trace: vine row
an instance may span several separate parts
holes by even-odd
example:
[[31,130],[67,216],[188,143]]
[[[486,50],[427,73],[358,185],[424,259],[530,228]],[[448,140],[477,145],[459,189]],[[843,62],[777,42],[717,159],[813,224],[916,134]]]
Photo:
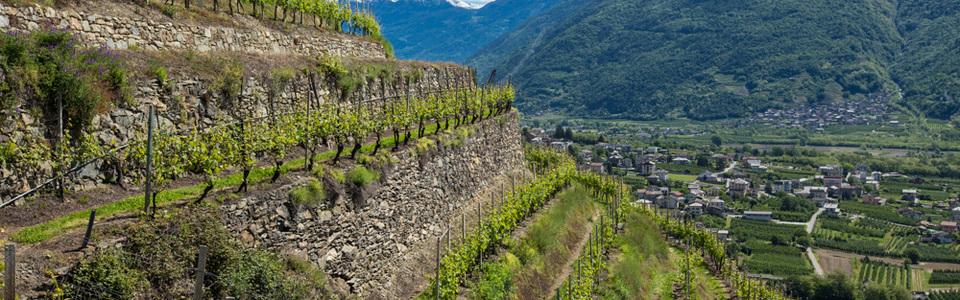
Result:
[[[204,176],[207,183],[203,196],[214,188],[214,183],[224,169],[231,168],[243,172],[242,182],[238,190],[245,191],[247,187],[247,178],[259,159],[268,159],[275,166],[273,180],[280,176],[281,167],[290,150],[298,147],[304,150],[306,167],[311,170],[321,148],[332,143],[336,149],[332,160],[338,161],[349,147],[351,158],[355,158],[365,141],[371,138],[374,142],[374,156],[382,146],[388,132],[393,134],[394,149],[409,141],[413,130],[419,130],[419,136],[424,135],[429,122],[436,125],[435,131],[478,121],[482,118],[501,114],[508,111],[513,100],[513,89],[509,85],[448,92],[417,98],[398,98],[394,100],[351,105],[324,104],[317,106],[305,105],[289,114],[274,114],[259,120],[251,121],[240,118],[236,124],[214,128],[204,131],[193,130],[184,134],[159,135],[154,140],[152,158],[152,179],[157,188],[151,196],[155,199],[164,188],[184,174],[190,173]],[[145,169],[148,148],[146,144],[137,144],[126,152],[126,156],[115,158],[133,164],[132,169]],[[137,181],[145,179],[144,174],[134,174]]]
[[[702,228],[698,228],[687,222],[671,218],[667,215],[661,214],[649,207],[636,207],[629,205],[625,199],[630,199],[629,189],[624,187],[618,179],[591,173],[578,173],[576,177],[577,181],[592,189],[601,196],[606,196],[617,204],[618,222],[622,221],[623,211],[627,209],[637,209],[649,216],[656,222],[661,231],[673,236],[677,239],[687,241],[692,249],[691,253],[708,262],[708,266],[719,272],[721,276],[729,278],[736,287],[739,299],[789,299],[779,291],[749,280],[745,273],[733,267],[729,264],[725,255],[724,245],[713,233]],[[587,289],[582,289],[577,295],[589,295]]]
[[489,212],[477,231],[469,235],[441,258],[439,268],[439,277],[434,276],[430,277],[430,287],[420,295],[418,299],[432,299],[436,298],[449,299],[455,298],[465,278],[473,268],[478,265],[482,256],[509,236],[518,225],[540,207],[551,197],[567,186],[575,171],[575,163],[569,156],[546,149],[534,147],[526,147],[524,151],[528,157],[547,158],[555,163],[546,165],[542,176],[531,182],[504,196],[503,205]]
[[[381,37],[380,26],[368,9],[354,8],[349,4],[353,1],[310,0],[207,0],[213,3],[213,11],[220,11],[224,8],[221,1],[226,5],[227,12],[233,14],[235,9],[239,12],[244,9],[245,4],[251,6],[250,14],[261,19],[266,19],[267,7],[272,7],[273,20],[285,22],[289,19],[291,23],[298,23],[304,26],[308,21],[315,27],[366,36]],[[190,9],[192,4],[203,3],[196,0],[183,0],[182,2],[185,8]],[[173,5],[180,0],[164,0],[164,5]],[[171,15],[172,12],[163,11]]]

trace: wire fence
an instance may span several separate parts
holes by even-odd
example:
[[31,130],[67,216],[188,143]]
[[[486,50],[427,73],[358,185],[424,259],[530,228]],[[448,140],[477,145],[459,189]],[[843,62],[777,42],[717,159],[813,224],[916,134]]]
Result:
[[[45,187],[69,176],[83,169],[89,164],[104,160],[119,152],[128,148],[134,146],[147,142],[147,139],[140,139],[120,145],[98,156],[76,164],[60,175],[55,176],[46,180],[29,190],[0,203],[0,208],[3,208],[41,190]],[[263,116],[251,117],[222,124],[210,127],[203,127],[197,126],[166,132],[160,132],[161,135],[174,135],[188,133],[194,131],[210,131],[236,125],[241,123],[262,121],[272,117],[292,115],[303,111],[292,109],[294,110],[277,113],[269,113]],[[398,95],[383,97],[375,97],[360,101],[359,104],[378,103],[393,100],[398,100],[407,98],[408,96]],[[435,89],[422,92],[418,97],[424,97],[435,96],[439,93],[445,93],[450,92],[457,93],[470,90],[472,88],[460,88],[452,90]],[[347,108],[357,104],[348,100],[337,104],[338,107]],[[143,122],[146,116],[139,121]],[[150,117],[156,119],[155,115]]]

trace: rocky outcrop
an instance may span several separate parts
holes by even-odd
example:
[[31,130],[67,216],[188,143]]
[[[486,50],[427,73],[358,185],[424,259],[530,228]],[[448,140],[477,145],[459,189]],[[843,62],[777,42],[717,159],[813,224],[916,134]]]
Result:
[[420,276],[424,274],[406,274],[401,265],[410,253],[436,243],[436,238],[450,222],[460,223],[460,210],[471,206],[478,192],[492,185],[497,178],[508,176],[522,169],[524,165],[516,114],[510,113],[471,125],[472,132],[458,143],[441,143],[426,155],[420,156],[414,151],[400,151],[393,154],[397,160],[383,169],[385,176],[380,180],[363,207],[352,209],[334,202],[324,204],[316,208],[305,209],[296,207],[287,196],[288,191],[303,182],[280,188],[263,197],[241,199],[235,203],[221,206],[222,216],[240,239],[261,248],[304,256],[319,265],[337,281],[342,280],[349,284],[353,292],[362,297],[391,298],[383,295],[396,288],[402,277]]
[[293,35],[274,30],[243,29],[218,26],[199,26],[162,22],[141,18],[112,17],[84,12],[60,11],[49,7],[29,6],[19,7],[0,5],[0,28],[16,29],[24,31],[31,31],[50,26],[58,28],[68,28],[76,32],[89,43],[114,49],[127,49],[136,48],[154,51],[164,49],[184,50],[191,49],[201,52],[210,51],[241,51],[253,53],[284,53],[316,56],[325,55],[376,58],[385,58],[386,54],[382,45],[371,39],[349,34]]

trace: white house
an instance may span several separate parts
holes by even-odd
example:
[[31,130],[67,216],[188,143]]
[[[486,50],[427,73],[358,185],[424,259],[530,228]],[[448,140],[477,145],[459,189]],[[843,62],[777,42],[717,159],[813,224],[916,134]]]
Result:
[[748,220],[765,221],[771,221],[772,217],[772,212],[766,211],[747,211],[743,213],[743,218]]

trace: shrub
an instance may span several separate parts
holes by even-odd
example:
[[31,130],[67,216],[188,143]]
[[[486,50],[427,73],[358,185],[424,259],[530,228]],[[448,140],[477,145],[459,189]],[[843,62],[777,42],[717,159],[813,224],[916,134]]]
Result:
[[[9,83],[0,87],[0,94],[8,95],[13,94],[26,95],[27,100],[39,102],[36,106],[47,112],[57,112],[61,103],[63,108],[65,129],[70,131],[73,137],[79,138],[83,128],[89,125],[94,116],[109,109],[112,104],[118,104],[130,97],[126,71],[123,66],[120,54],[105,48],[85,48],[80,37],[70,31],[52,28],[26,33],[13,31],[0,35],[0,65],[8,75]],[[3,103],[7,106],[15,103]]]
[[362,166],[357,166],[347,172],[346,177],[352,182],[358,186],[365,186],[370,183],[374,181],[379,179],[380,175],[377,171],[371,171],[366,168]]
[[371,163],[375,162],[376,160],[375,158],[368,155],[358,154],[355,160],[356,160],[357,164],[364,165],[368,165]]
[[311,171],[312,174],[318,178],[322,178],[325,173],[324,167],[323,166],[318,164],[319,165],[315,165]]
[[336,181],[342,184],[346,182],[346,178],[343,172],[342,172],[338,170],[333,170],[333,169],[329,171],[330,176]]
[[433,140],[429,138],[424,137],[418,139],[416,145],[416,151],[418,155],[423,155],[435,145]]
[[89,261],[82,262],[66,276],[59,277],[67,298],[77,298],[84,295],[84,289],[89,290],[91,282],[122,294],[110,296],[121,299],[141,298],[148,299],[176,299],[192,295],[192,285],[184,283],[192,282],[194,272],[190,269],[196,261],[199,245],[209,246],[206,271],[216,276],[208,277],[204,298],[220,299],[227,295],[240,295],[251,292],[268,299],[315,299],[323,288],[322,276],[308,263],[280,259],[274,254],[246,247],[235,240],[217,216],[215,208],[203,206],[165,212],[156,219],[103,229],[108,235],[128,237],[121,247],[112,247],[95,253]]
[[160,85],[163,86],[165,85],[168,77],[164,67],[160,66],[159,66],[155,68],[153,72]]
[[483,265],[483,276],[475,290],[475,295],[477,299],[506,299],[512,294],[515,288],[513,284],[513,278],[512,274],[516,269],[520,267],[520,260],[510,253],[507,253],[501,258],[499,263],[489,263]]
[[326,197],[326,194],[324,188],[317,179],[310,179],[305,186],[292,189],[289,193],[289,195],[293,203],[298,206],[315,207]]

